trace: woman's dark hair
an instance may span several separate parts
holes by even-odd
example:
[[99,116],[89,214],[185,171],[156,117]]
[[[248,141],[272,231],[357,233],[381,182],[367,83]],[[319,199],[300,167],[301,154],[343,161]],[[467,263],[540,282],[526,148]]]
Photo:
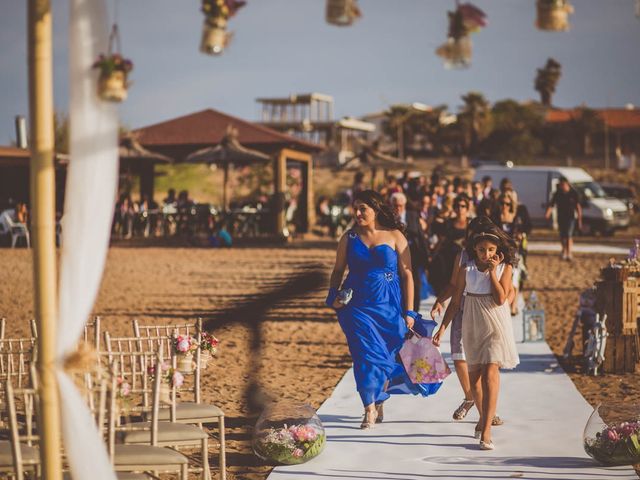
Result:
[[374,210],[376,215],[376,219],[380,225],[386,228],[399,231],[404,232],[405,228],[398,216],[389,204],[385,200],[381,194],[373,190],[364,190],[354,194],[353,203],[357,201],[364,203]]
[[469,235],[466,247],[467,253],[469,258],[476,259],[475,246],[481,241],[489,241],[497,246],[497,253],[501,253],[504,257],[503,262],[506,264],[517,265],[516,246],[512,238],[496,225],[489,218],[481,216],[473,220],[478,222],[473,231],[469,225]]
[[465,203],[469,208],[471,204],[471,200],[466,193],[462,193],[458,195],[457,195],[453,203],[454,209],[456,205],[463,203]]

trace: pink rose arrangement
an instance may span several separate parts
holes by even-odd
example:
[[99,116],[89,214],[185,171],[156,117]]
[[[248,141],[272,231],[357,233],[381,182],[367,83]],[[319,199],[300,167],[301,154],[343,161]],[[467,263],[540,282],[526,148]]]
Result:
[[256,454],[260,457],[268,461],[283,464],[296,464],[303,463],[319,454],[322,450],[326,441],[326,437],[324,433],[319,433],[312,425],[299,425],[287,426],[286,424],[281,428],[270,428],[265,435],[260,438],[255,440],[253,447]]
[[206,332],[202,332],[201,339],[200,347],[203,351],[207,351],[211,353],[211,355],[215,355],[219,344],[219,340],[213,335]]
[[584,446],[586,452],[595,459],[607,465],[627,465],[640,463],[640,419],[628,422],[623,422],[607,426],[595,435],[595,438],[585,439]]
[[177,354],[188,354],[194,352],[198,349],[198,343],[196,339],[190,336],[186,335],[178,335],[174,337],[173,344],[174,349]]

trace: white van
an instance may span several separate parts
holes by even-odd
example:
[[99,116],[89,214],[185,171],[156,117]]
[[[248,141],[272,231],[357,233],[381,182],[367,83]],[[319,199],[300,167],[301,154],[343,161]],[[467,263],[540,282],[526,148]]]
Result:
[[474,176],[474,180],[480,181],[487,176],[491,178],[494,188],[498,188],[502,179],[508,177],[517,193],[519,202],[524,204],[527,208],[534,226],[551,226],[551,221],[545,219],[546,208],[560,177],[565,176],[580,196],[583,214],[583,231],[590,233],[600,232],[604,234],[612,234],[615,230],[628,228],[630,219],[628,209],[624,203],[617,199],[607,197],[600,185],[583,169],[572,167],[528,166],[509,167],[499,166],[488,166],[478,168]]

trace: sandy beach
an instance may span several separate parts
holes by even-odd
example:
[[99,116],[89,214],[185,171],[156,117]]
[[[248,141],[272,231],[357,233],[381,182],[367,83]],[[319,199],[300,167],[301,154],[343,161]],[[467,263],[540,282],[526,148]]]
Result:
[[[114,335],[132,335],[131,320],[136,318],[145,323],[158,324],[203,318],[207,326],[221,341],[219,352],[203,379],[204,400],[217,403],[227,414],[227,426],[229,478],[253,480],[264,479],[272,467],[260,463],[252,454],[249,442],[256,414],[250,411],[245,398],[245,388],[253,380],[262,385],[267,396],[310,403],[316,409],[327,397],[351,363],[342,333],[333,315],[323,304],[326,285],[334,257],[333,245],[328,243],[294,244],[293,248],[240,248],[227,250],[172,248],[139,248],[115,247],[110,250],[106,270],[94,313],[103,317],[103,326]],[[598,276],[599,269],[609,258],[604,255],[577,255],[571,265],[552,254],[531,254],[529,258],[530,278],[529,286],[538,292],[547,314],[547,340],[555,354],[561,354],[576,310],[579,292],[590,285]],[[31,252],[23,249],[0,251],[6,274],[0,285],[0,315],[8,319],[8,335],[27,335],[28,321],[33,315]],[[584,397],[592,404],[609,399],[627,399],[640,394],[640,374],[587,377],[580,373],[577,357],[562,363]],[[290,296],[273,301],[263,295],[288,283],[298,290]],[[316,282],[311,291],[304,292],[306,286],[296,275],[308,274]],[[259,352],[252,355],[251,344],[256,327],[261,333]],[[212,464],[218,462],[212,448]],[[260,308],[268,306],[263,316]]]

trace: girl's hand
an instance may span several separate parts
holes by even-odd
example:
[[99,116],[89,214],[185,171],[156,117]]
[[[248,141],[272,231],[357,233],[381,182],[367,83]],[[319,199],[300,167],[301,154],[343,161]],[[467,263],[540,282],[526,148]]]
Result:
[[494,271],[497,267],[504,259],[504,256],[501,252],[489,259],[488,263],[488,267],[490,271]]
[[343,304],[336,298],[333,303],[332,306],[333,308],[337,310],[344,307],[344,304]]
[[441,342],[441,338],[443,334],[445,329],[441,326],[438,330],[436,334],[434,335],[432,339],[432,343],[437,347],[439,347]]
[[436,301],[431,310],[430,315],[433,320],[435,320],[436,315],[441,315],[443,311],[443,306],[441,302]]
[[405,322],[407,326],[408,329],[413,329],[414,323],[415,325],[415,319],[410,316],[406,315],[408,316],[405,316]]

